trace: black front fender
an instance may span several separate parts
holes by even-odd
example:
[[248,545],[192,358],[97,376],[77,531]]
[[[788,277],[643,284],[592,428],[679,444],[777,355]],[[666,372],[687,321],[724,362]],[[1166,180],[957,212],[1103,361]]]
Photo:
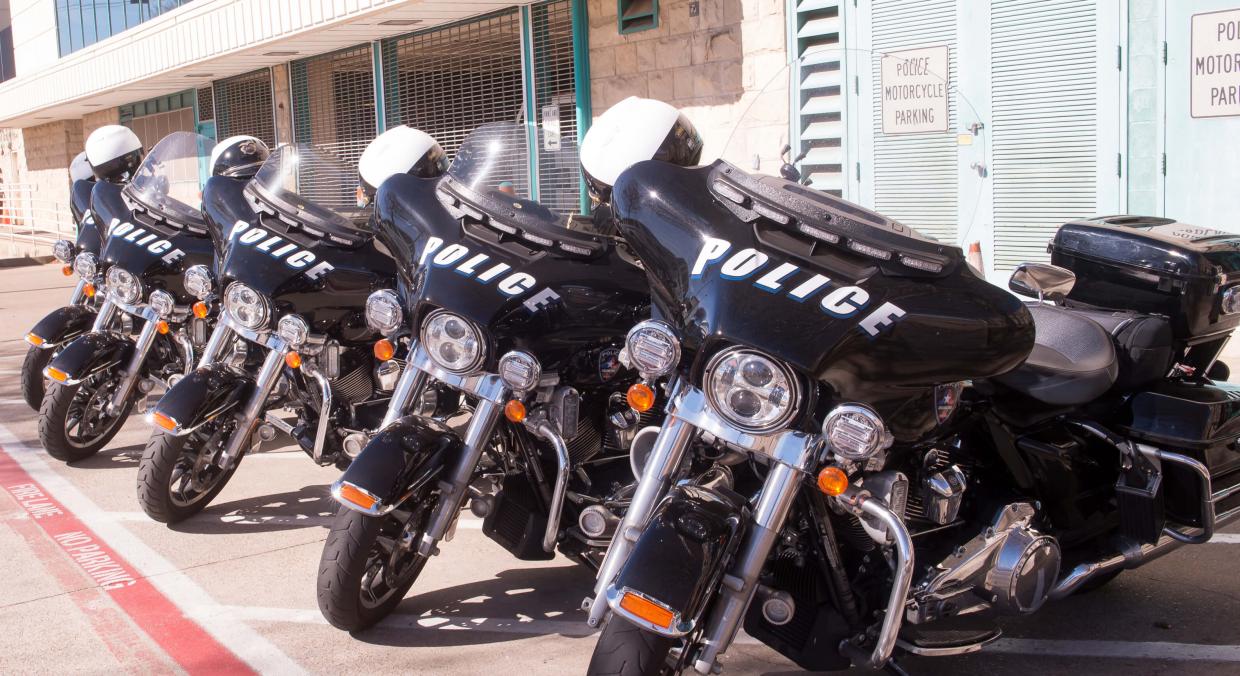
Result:
[[[382,429],[353,461],[333,487],[333,494],[341,504],[368,514],[377,514],[395,505],[429,481],[437,477],[449,460],[458,456],[462,451],[462,441],[457,433],[437,422],[415,416],[406,416]],[[371,508],[364,508],[354,501],[343,499],[341,491],[347,487],[360,490],[378,500]]]
[[255,386],[254,380],[246,374],[220,363],[214,363],[197,369],[175,383],[161,398],[152,412],[152,417],[159,426],[175,434],[187,433],[208,421],[241,405],[248,399]]
[[95,322],[96,314],[95,309],[81,305],[59,307],[47,315],[34,326],[29,333],[28,341],[43,349],[51,349],[89,331]]
[[127,364],[135,348],[134,342],[128,336],[111,332],[93,332],[81,335],[71,342],[52,359],[47,370],[53,380],[70,384],[78,382],[96,373]]
[[[607,592],[609,602],[614,612],[642,626],[667,635],[682,635],[692,630],[715,592],[729,559],[740,542],[749,519],[749,510],[744,498],[727,489],[686,484],[674,487],[659,505],[636,543],[628,559]],[[676,618],[671,627],[663,628],[652,626],[622,608],[621,603],[626,592],[633,592],[671,610]]]

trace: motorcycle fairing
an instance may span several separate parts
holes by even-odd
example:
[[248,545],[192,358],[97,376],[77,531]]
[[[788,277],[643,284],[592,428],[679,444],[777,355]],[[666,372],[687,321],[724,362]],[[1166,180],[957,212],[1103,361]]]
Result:
[[86,180],[79,180],[74,182],[71,188],[71,210],[77,229],[75,244],[75,253],[89,252],[98,256],[102,246],[102,237],[98,222],[91,208],[91,197],[95,182]]

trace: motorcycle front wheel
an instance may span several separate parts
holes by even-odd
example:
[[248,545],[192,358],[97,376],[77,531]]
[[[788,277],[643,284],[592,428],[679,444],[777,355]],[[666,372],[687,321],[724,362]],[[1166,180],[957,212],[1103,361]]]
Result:
[[44,370],[53,357],[54,350],[30,346],[22,365],[21,376],[21,389],[24,400],[37,413],[40,409],[46,392]]
[[39,433],[41,444],[53,458],[66,462],[78,461],[94,455],[108,444],[121,428],[137,398],[132,393],[116,416],[108,414],[107,407],[113,396],[118,379],[115,373],[103,372],[74,385],[49,382],[40,407]]
[[402,600],[419,576],[428,559],[416,552],[438,500],[430,498],[425,494],[408,499],[409,510],[396,510],[381,517],[371,517],[345,507],[340,508],[324,547],[317,579],[317,597],[321,612],[331,625],[349,632],[361,631],[372,626],[391,613]]
[[609,615],[596,645],[587,672],[588,676],[663,676],[677,673],[668,663],[668,656],[675,641],[641,629],[627,621]]
[[229,469],[220,468],[215,461],[216,454],[236,430],[236,422],[231,419],[225,422],[211,422],[187,435],[178,437],[162,432],[155,432],[149,439],[139,464],[137,488],[138,500],[144,512],[155,521],[170,524],[184,520],[202,511],[221,491],[235,472],[241,458],[237,459]]

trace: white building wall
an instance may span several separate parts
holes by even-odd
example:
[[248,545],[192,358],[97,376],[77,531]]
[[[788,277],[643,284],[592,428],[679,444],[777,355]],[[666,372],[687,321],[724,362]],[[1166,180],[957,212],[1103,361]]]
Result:
[[43,0],[9,0],[12,23],[16,72],[18,78],[36,73],[54,64],[59,59],[55,12],[55,3]]

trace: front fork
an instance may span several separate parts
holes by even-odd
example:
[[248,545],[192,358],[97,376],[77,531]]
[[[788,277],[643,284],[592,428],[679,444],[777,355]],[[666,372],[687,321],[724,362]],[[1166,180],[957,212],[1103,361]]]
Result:
[[440,482],[441,497],[430,519],[429,525],[418,546],[419,554],[427,558],[437,553],[437,544],[444,536],[458,515],[474,472],[491,437],[502,410],[500,403],[484,398],[480,398],[467,429],[460,454],[457,461],[446,478]]

